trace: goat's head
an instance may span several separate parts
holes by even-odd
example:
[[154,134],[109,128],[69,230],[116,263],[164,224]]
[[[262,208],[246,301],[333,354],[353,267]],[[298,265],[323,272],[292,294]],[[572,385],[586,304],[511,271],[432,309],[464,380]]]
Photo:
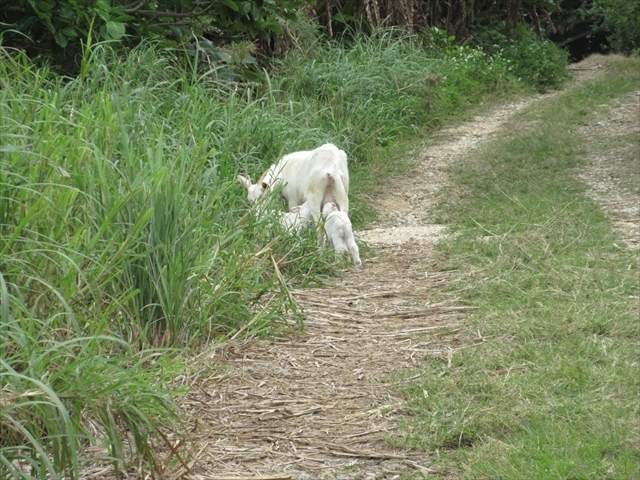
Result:
[[326,216],[333,212],[340,210],[335,202],[328,202],[326,203],[325,203],[322,209],[322,213],[325,217]]
[[238,174],[238,179],[241,184],[248,190],[247,198],[250,203],[252,203],[259,199],[264,193],[267,187],[266,182],[260,182],[257,184],[252,184],[250,178]]
[[274,179],[273,171],[276,165],[271,165],[262,175],[256,184],[252,184],[250,178],[239,175],[237,177],[240,182],[248,191],[248,202],[253,203],[260,198],[271,185]]

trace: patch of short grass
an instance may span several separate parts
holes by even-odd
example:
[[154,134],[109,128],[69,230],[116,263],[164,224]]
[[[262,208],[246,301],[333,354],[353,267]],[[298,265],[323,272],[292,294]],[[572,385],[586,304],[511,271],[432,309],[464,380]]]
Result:
[[572,132],[613,106],[616,100],[637,88],[640,68],[638,58],[609,58],[612,73],[545,101],[514,119],[512,129],[470,161],[453,169],[461,199],[441,212],[458,235],[440,244],[444,267],[470,272],[451,287],[463,302],[480,308],[467,319],[469,347],[456,352],[450,360],[426,358],[418,379],[403,391],[411,414],[404,427],[404,439],[410,446],[439,451],[441,463],[461,478],[527,479],[580,478],[636,479],[640,474],[639,384],[640,290],[637,253],[623,248],[601,208],[584,195],[585,187],[574,175],[584,159],[584,141]]

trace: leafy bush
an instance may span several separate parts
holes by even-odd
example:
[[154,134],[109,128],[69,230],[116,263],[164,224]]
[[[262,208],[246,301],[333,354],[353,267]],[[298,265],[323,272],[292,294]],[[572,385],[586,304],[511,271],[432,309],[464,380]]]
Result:
[[[303,3],[299,0],[276,1],[246,0],[214,0],[204,5],[195,0],[162,0],[135,2],[124,0],[18,0],[17,5],[11,0],[15,7],[6,11],[8,23],[15,23],[18,30],[42,40],[43,31],[48,31],[62,48],[91,36],[99,40],[120,40],[125,34],[140,38],[160,35],[174,38],[183,36],[200,35],[207,32],[215,32],[229,38],[259,38],[268,39],[271,32],[282,33],[281,21],[294,17],[296,9]],[[8,1],[0,0],[0,6]]]
[[510,39],[497,30],[491,29],[477,29],[473,35],[475,43],[495,58],[500,58],[505,62],[508,71],[521,81],[542,91],[546,89],[559,86],[567,77],[566,67],[568,62],[568,55],[552,42],[538,38],[533,32],[521,24]]
[[443,30],[433,27],[425,34],[424,38],[431,52],[436,56],[446,60],[447,76],[450,80],[442,88],[451,93],[449,101],[453,107],[458,106],[460,98],[470,98],[475,95],[480,86],[488,91],[498,91],[502,89],[508,89],[507,85],[512,85],[516,83],[508,68],[509,62],[499,55],[491,55],[477,46],[460,46],[455,43],[455,37],[449,35]]
[[[90,35],[101,40],[119,40],[125,35],[125,24],[135,18],[125,13],[126,2],[103,0],[19,0],[10,2],[14,8],[5,10],[5,22],[14,24],[17,30],[27,35],[32,36],[34,40],[42,42],[45,36],[50,35],[59,47],[65,48],[71,43],[76,43],[85,39]],[[0,6],[9,2],[5,0],[0,0]]]
[[590,13],[601,19],[599,23],[610,32],[608,39],[610,43],[610,47],[613,51],[629,53],[640,48],[640,5],[638,2],[625,0],[593,0],[593,5],[589,12]]
[[[76,76],[82,48],[94,41],[109,41],[115,47],[129,49],[146,39],[152,39],[167,47],[185,47],[191,50],[201,49],[203,56],[224,66],[229,53],[221,49],[240,41],[254,42],[253,49],[260,45],[261,53],[270,52],[270,40],[273,35],[283,33],[284,22],[296,18],[298,8],[303,4],[302,0],[269,1],[257,0],[214,0],[203,2],[196,0],[162,0],[133,2],[124,0],[0,0],[0,45],[27,51],[33,60],[52,62],[57,71]],[[255,63],[255,57],[249,54],[250,63]],[[222,51],[223,59],[217,55]]]
[[560,85],[567,77],[566,67],[568,60],[566,53],[559,49],[556,45],[549,41],[541,41],[527,31],[521,31],[517,39],[504,48],[501,56],[511,62],[512,73],[526,82],[541,90]]

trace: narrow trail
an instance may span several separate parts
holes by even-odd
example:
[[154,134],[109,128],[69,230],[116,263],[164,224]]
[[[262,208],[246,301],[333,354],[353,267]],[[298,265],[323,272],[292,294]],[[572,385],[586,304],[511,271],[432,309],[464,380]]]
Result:
[[[198,358],[204,370],[211,368],[211,378],[202,372],[182,381],[189,391],[178,401],[189,417],[189,433],[194,445],[185,457],[195,459],[187,465],[177,465],[171,477],[250,480],[304,479],[395,479],[400,474],[414,472],[429,473],[430,453],[393,446],[387,439],[396,435],[403,411],[399,388],[412,378],[402,377],[430,356],[449,358],[456,350],[470,345],[459,336],[459,326],[464,319],[465,308],[457,306],[453,297],[443,302],[441,288],[455,272],[437,272],[432,247],[444,234],[444,226],[430,223],[429,209],[435,205],[447,184],[446,167],[460,161],[508,127],[513,115],[550,95],[542,95],[509,104],[497,106],[461,125],[438,133],[436,145],[415,152],[415,168],[405,177],[392,180],[384,191],[369,200],[381,217],[369,230],[355,232],[372,247],[375,257],[365,258],[363,270],[351,270],[327,288],[293,292],[305,314],[305,332],[285,339],[248,340],[213,351],[208,358]],[[587,65],[583,72],[593,73],[597,68]]]
[[[640,89],[625,98],[607,116],[583,126],[578,132],[584,137],[588,152],[587,159],[589,167],[578,172],[578,176],[589,188],[587,195],[602,206],[607,216],[613,220],[615,229],[619,232],[625,244],[632,249],[640,249],[640,141]],[[635,142],[622,142],[618,139],[626,137],[635,138]],[[635,162],[629,163],[627,158],[636,158]]]
[[428,211],[437,201],[439,192],[446,184],[445,167],[461,160],[504,128],[514,114],[544,97],[540,96],[497,107],[455,128],[438,132],[439,143],[416,153],[416,168],[406,177],[394,179],[371,203],[381,216],[372,229],[356,233],[371,246],[376,256],[366,259],[362,270],[351,270],[329,288],[297,291],[293,293],[305,313],[305,333],[288,339],[250,340],[215,351],[210,361],[227,367],[204,383],[201,376],[189,388],[190,392],[179,402],[193,420],[191,435],[200,451],[192,453],[197,460],[190,468],[194,476],[211,479],[382,479],[416,470],[428,474],[429,453],[393,447],[385,438],[395,435],[403,405],[397,387],[404,381],[398,377],[422,363],[425,356],[448,356],[463,346],[457,334],[466,309],[450,301],[433,303],[439,288],[456,272],[436,272],[432,252],[433,245],[443,234],[445,226],[429,223]]
[[349,272],[344,280],[331,288],[299,291],[294,293],[305,313],[305,334],[284,340],[250,341],[226,348],[216,359],[229,367],[224,379],[213,378],[210,383],[202,384],[182,404],[200,424],[194,436],[203,450],[193,471],[207,478],[276,478],[309,479],[386,478],[377,476],[382,470],[391,473],[418,468],[426,459],[424,453],[392,448],[384,438],[394,433],[402,402],[392,385],[393,376],[417,364],[425,354],[439,354],[454,343],[460,309],[450,305],[429,303],[430,291],[446,280],[447,274],[429,272],[430,264],[418,244],[410,248],[380,248],[378,257],[368,260],[366,270]]

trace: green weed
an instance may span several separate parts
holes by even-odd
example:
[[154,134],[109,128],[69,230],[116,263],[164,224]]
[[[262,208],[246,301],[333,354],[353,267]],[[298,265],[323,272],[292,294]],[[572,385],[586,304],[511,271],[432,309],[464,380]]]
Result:
[[494,59],[504,64],[508,72],[516,77],[518,81],[542,91],[557,87],[563,83],[567,77],[568,54],[555,44],[547,40],[542,40],[529,28],[520,24],[510,38],[500,32],[499,28],[477,27],[472,35],[475,44]]

